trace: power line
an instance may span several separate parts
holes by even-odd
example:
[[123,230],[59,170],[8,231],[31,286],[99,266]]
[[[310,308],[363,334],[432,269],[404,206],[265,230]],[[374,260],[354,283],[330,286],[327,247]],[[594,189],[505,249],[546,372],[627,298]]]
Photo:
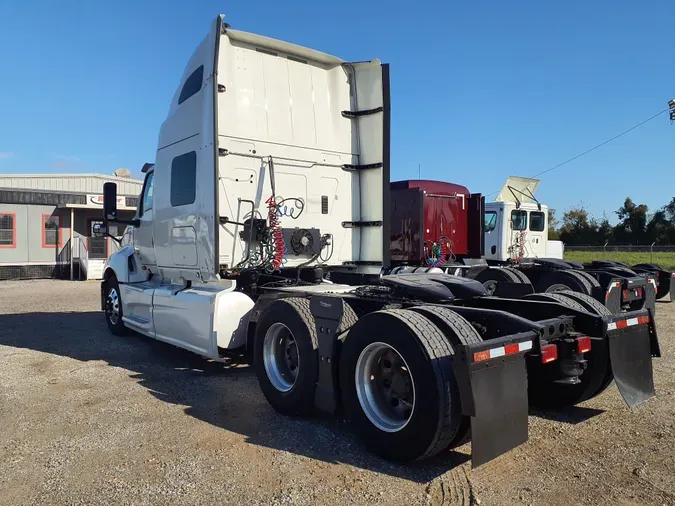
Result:
[[[530,177],[535,178],[567,164],[609,143],[647,123],[668,111],[670,109],[665,109],[650,117],[624,131],[605,141],[579,154],[543,171],[538,173]],[[489,196],[500,192],[499,190],[486,195]]]

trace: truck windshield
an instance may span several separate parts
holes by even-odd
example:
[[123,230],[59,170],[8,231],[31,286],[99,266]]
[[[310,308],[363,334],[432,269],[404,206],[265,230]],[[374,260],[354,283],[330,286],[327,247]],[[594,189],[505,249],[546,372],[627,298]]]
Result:
[[527,211],[519,210],[514,210],[511,214],[512,229],[518,231],[527,230]]

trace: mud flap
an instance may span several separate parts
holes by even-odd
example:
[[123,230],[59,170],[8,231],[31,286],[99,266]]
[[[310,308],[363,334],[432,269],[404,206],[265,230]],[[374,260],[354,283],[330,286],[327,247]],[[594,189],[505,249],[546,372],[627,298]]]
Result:
[[641,310],[610,317],[605,317],[609,347],[612,372],[618,388],[623,398],[630,408],[636,406],[655,396],[652,365],[652,353],[650,339],[652,320],[648,310]]
[[608,309],[614,314],[619,314],[621,311],[621,300],[622,294],[621,285],[621,281],[617,279],[613,279],[608,285],[604,295],[604,300],[605,301],[601,300]]
[[539,338],[535,332],[523,333],[460,347],[456,346],[455,375],[459,385],[463,414],[471,417],[472,451],[472,467],[480,466],[527,441],[528,437],[528,396],[526,362],[523,355],[532,349],[533,343]]

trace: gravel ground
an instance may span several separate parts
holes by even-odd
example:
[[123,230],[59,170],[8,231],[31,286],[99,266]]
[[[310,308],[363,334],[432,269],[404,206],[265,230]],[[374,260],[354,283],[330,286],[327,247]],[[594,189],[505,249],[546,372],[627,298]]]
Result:
[[367,453],[342,424],[328,419],[296,420],[276,415],[263,398],[251,369],[245,366],[216,364],[142,336],[119,338],[109,334],[99,310],[98,283],[49,281],[0,282],[0,504],[14,505],[65,504],[239,504],[341,504],[482,504],[487,505],[538,504],[675,505],[675,366],[673,361],[675,304],[658,304],[657,319],[664,358],[654,361],[657,398],[629,411],[614,385],[599,397],[563,413],[532,413],[529,442],[476,470],[470,470],[469,445],[430,461],[409,466],[391,464]]

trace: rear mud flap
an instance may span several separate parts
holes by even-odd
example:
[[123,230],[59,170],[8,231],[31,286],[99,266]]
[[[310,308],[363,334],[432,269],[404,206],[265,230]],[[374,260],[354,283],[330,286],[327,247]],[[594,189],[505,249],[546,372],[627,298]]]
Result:
[[653,325],[653,319],[647,310],[629,312],[619,316],[606,317],[607,327],[607,334],[612,372],[618,388],[623,398],[630,408],[636,406],[655,396],[652,365],[652,355],[651,336]]
[[528,396],[526,362],[523,355],[532,348],[533,343],[538,337],[533,331],[461,347],[458,351],[456,346],[455,375],[459,384],[463,415],[471,416],[472,452],[472,467],[480,466],[527,441],[528,437]]

